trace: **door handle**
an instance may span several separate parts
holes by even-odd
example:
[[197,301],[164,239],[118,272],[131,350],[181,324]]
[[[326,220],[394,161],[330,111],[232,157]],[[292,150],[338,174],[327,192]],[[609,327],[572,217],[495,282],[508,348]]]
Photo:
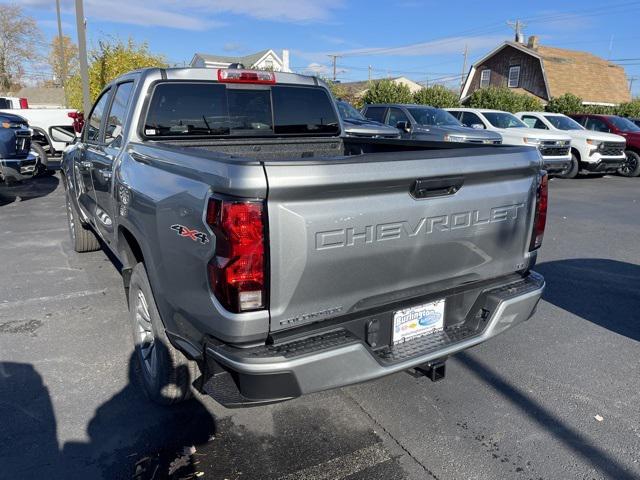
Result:
[[464,181],[464,177],[460,176],[456,176],[452,177],[444,177],[429,179],[419,179],[414,182],[410,192],[413,197],[417,199],[445,196],[455,194],[463,185]]

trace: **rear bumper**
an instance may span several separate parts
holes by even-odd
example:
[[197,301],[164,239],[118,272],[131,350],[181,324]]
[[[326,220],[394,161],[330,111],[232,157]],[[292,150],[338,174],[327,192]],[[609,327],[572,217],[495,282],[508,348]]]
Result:
[[22,181],[31,178],[34,174],[36,166],[36,157],[30,154],[26,158],[18,159],[8,159],[4,158],[0,159],[0,176],[6,181]]
[[562,173],[566,171],[570,168],[571,162],[571,156],[566,156],[564,157],[543,157],[543,166],[546,171],[551,174],[555,174]]
[[[543,277],[533,272],[515,282],[511,281],[482,292],[469,315],[473,316],[476,311],[486,310],[490,315],[474,324],[474,328],[456,326],[397,345],[373,349],[369,345],[346,330],[338,328],[275,347],[256,347],[249,349],[234,348],[227,345],[208,345],[206,355],[208,361],[213,361],[212,372],[219,365],[230,373],[242,397],[251,401],[266,401],[291,398],[310,393],[367,381],[411,368],[427,362],[459,352],[485,341],[531,317],[540,299],[545,286]],[[215,391],[217,387],[213,386],[206,390]]]

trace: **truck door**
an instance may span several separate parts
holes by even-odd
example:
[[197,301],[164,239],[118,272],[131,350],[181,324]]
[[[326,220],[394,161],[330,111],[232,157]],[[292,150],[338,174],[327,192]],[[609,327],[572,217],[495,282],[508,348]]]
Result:
[[[409,125],[411,125],[411,122],[409,118],[400,108],[390,107],[388,110],[386,123],[390,126],[394,128],[398,128],[398,123],[405,122]],[[401,138],[411,139],[411,133],[403,129],[399,129],[401,134]]]
[[106,115],[104,117],[103,140],[91,150],[91,175],[95,197],[96,207],[96,226],[100,231],[104,240],[109,244],[113,237],[114,219],[113,170],[114,162],[121,150],[123,142],[123,130],[133,88],[133,81],[128,81],[117,85],[111,102]]
[[102,93],[92,110],[83,132],[82,141],[74,163],[74,168],[75,182],[77,191],[76,193],[79,206],[85,211],[89,218],[93,218],[96,212],[96,202],[91,173],[93,162],[96,156],[100,152],[101,144],[103,120],[111,94],[111,88]]

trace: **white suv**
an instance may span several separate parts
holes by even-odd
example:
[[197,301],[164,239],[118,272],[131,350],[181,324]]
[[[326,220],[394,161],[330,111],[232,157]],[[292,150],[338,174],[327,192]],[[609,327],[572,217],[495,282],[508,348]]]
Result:
[[574,120],[562,114],[545,112],[520,112],[515,115],[531,128],[555,132],[561,132],[571,137],[572,157],[571,167],[562,177],[567,178],[574,178],[580,173],[614,173],[626,159],[625,152],[626,142],[625,138],[616,134],[587,130]]
[[497,110],[464,108],[452,108],[447,110],[459,120],[465,126],[494,131],[501,134],[505,145],[528,145],[537,147],[542,157],[545,170],[554,174],[564,174],[571,166],[571,138],[565,133],[556,133],[530,128],[514,115],[510,113]]

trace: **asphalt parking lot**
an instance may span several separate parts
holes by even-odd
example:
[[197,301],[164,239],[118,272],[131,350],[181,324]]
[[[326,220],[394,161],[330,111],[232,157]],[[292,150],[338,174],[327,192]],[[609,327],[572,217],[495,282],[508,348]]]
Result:
[[537,270],[546,276],[548,287],[537,314],[527,323],[448,361],[446,381],[435,383],[403,372],[374,382],[314,395],[279,404],[231,411],[203,396],[172,410],[148,403],[136,384],[136,368],[130,363],[132,348],[121,281],[116,267],[103,252],[74,254],[68,241],[63,190],[57,177],[38,179],[32,183],[0,190],[0,479],[98,478],[325,479],[625,479],[640,478],[640,179],[610,177],[551,181],[549,222]]

